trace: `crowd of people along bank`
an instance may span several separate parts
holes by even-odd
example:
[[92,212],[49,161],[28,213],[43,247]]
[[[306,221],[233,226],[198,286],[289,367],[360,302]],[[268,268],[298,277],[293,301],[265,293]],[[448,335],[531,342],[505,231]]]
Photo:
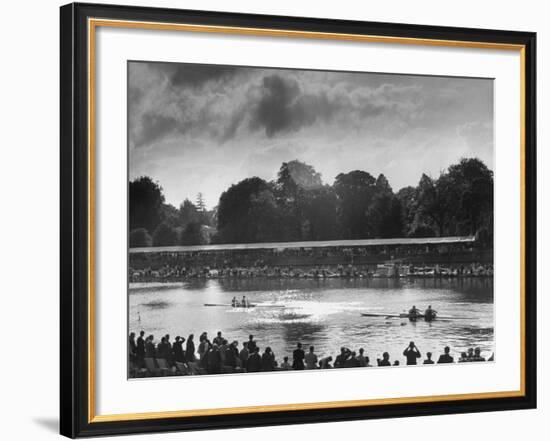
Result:
[[399,277],[422,278],[489,277],[493,277],[493,265],[474,262],[469,264],[457,264],[444,266],[438,265],[407,265],[403,264],[393,267],[389,273],[387,267],[379,268],[374,265],[326,265],[309,267],[285,266],[270,266],[263,264],[244,266],[239,266],[228,264],[218,267],[209,265],[187,266],[173,266],[166,264],[155,269],[148,267],[139,269],[129,268],[129,280],[134,283],[140,283],[157,281],[182,281],[196,279],[222,279],[275,278],[302,278],[319,279],[342,278],[392,278]]
[[[269,346],[261,348],[252,335],[240,344],[237,340],[230,342],[219,331],[211,342],[206,331],[201,334],[196,342],[193,333],[186,338],[177,335],[172,343],[169,335],[163,336],[157,344],[153,335],[146,336],[142,329],[137,337],[133,331],[129,336],[129,359],[130,363],[129,376],[133,378],[139,377],[175,375],[192,375],[300,370],[342,368],[399,366],[402,360],[406,365],[455,363],[455,359],[449,346],[444,347],[443,352],[435,358],[431,352],[422,353],[412,340],[403,352],[401,361],[398,357],[392,360],[388,352],[384,352],[381,357],[371,361],[363,348],[353,351],[346,347],[342,347],[337,355],[320,356],[315,351],[314,345],[304,349],[299,341],[290,358],[285,355],[281,361],[276,360],[276,356]],[[462,352],[456,362],[481,362],[494,360],[494,353],[487,360],[482,354],[480,348],[471,348],[466,352]]]

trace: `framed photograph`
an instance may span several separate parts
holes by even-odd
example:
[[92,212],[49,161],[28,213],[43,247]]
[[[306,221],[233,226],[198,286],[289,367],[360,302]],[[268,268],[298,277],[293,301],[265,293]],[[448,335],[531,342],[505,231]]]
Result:
[[536,38],[535,33],[72,3],[61,8],[61,434],[68,437],[301,423],[532,408],[536,406],[536,235],[535,80]]

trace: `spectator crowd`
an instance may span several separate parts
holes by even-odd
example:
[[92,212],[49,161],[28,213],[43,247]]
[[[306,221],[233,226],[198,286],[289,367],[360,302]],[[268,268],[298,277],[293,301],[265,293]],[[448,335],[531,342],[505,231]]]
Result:
[[[177,335],[172,343],[170,335],[163,336],[159,342],[155,342],[155,337],[142,330],[137,338],[133,331],[129,336],[129,374],[130,378],[175,375],[193,375],[300,370],[365,367],[378,367],[399,366],[403,360],[406,365],[455,363],[455,356],[451,355],[451,350],[449,346],[444,347],[443,352],[434,360],[432,352],[426,352],[425,357],[412,341],[404,350],[402,354],[403,359],[396,358],[392,360],[389,353],[385,352],[375,360],[371,360],[363,348],[354,351],[346,347],[342,347],[336,356],[328,355],[322,356],[315,352],[315,347],[303,348],[299,341],[290,356],[283,356],[282,361],[278,361],[274,353],[268,345],[262,349],[252,335],[240,343],[236,340],[229,342],[220,331],[211,341],[206,331],[202,333],[196,343],[194,333],[185,338]],[[494,361],[494,353],[487,360],[482,354],[480,348],[469,348],[467,352],[462,352],[457,358],[457,363]]]

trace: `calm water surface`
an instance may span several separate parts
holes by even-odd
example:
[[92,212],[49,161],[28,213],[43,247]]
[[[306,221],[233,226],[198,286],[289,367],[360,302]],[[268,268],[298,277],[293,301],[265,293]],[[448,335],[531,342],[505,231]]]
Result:
[[[234,280],[201,280],[169,285],[143,285],[131,287],[129,294],[129,330],[137,332],[142,329],[148,334],[154,334],[156,343],[165,334],[185,336],[194,332],[196,343],[201,332],[206,331],[212,339],[219,329],[229,341],[238,340],[241,344],[249,334],[253,334],[262,352],[265,346],[271,346],[280,362],[284,355],[290,355],[298,340],[307,346],[314,345],[319,356],[338,354],[341,345],[355,350],[362,346],[373,362],[385,351],[389,352],[392,360],[397,358],[404,362],[402,352],[410,340],[414,340],[423,355],[429,350],[437,357],[445,345],[450,345],[454,356],[472,346],[479,346],[486,358],[492,353],[494,344],[493,281],[488,278],[472,278],[441,280],[428,279],[406,280],[384,279],[329,279],[325,280],[303,279],[266,279],[257,278]],[[452,320],[440,320],[430,323],[419,321],[415,323],[400,318],[362,317],[360,312],[398,313],[414,305],[423,310],[430,304],[442,315],[457,318]],[[234,295],[240,300],[244,294],[253,303],[284,306],[284,308],[254,308],[242,310],[225,307],[204,307],[205,303],[230,303]]]

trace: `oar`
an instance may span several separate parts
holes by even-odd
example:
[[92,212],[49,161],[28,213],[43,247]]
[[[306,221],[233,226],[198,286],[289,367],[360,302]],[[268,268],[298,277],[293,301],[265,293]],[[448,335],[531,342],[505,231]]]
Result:
[[225,307],[244,308],[252,308],[257,306],[259,305],[254,304],[250,304],[245,306],[241,305],[222,304],[204,304],[204,306],[208,306],[210,307],[214,306]]
[[251,304],[247,306],[237,305],[234,306],[230,304],[213,304],[207,303],[203,305],[211,307],[214,306],[226,307],[247,308],[257,307],[268,308],[284,308],[287,306],[283,305],[269,305],[255,304]]
[[211,306],[227,307],[244,308],[255,307],[258,305],[254,304],[250,304],[245,306],[241,305],[222,304],[215,304],[207,303],[203,305],[212,307]]

